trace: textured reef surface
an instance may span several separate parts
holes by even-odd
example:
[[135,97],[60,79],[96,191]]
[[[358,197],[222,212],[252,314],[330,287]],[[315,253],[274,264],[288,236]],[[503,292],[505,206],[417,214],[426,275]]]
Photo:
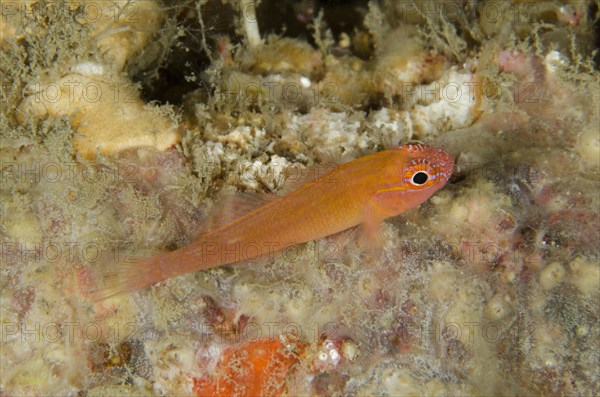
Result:
[[[158,395],[221,396],[596,395],[600,387],[600,177],[599,3],[592,0],[371,1],[137,0],[42,1],[24,0],[1,2],[0,229],[0,396],[123,396]],[[381,249],[374,254],[365,253],[354,230],[303,244],[272,258],[200,271],[168,280],[141,291],[96,301],[91,296],[107,268],[118,272],[137,259],[173,250],[193,241],[222,194],[239,192],[282,194],[289,180],[309,169],[320,169],[412,141],[442,148],[456,156],[456,168],[448,185],[420,206],[383,223]]]

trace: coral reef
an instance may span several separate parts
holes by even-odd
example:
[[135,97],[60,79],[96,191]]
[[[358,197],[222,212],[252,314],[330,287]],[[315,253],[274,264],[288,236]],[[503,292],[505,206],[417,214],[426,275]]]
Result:
[[[76,1],[17,0],[2,2],[0,24],[0,110],[0,258],[0,395],[199,395],[594,395],[600,387],[600,306],[600,141],[599,4],[591,0],[371,1],[146,0]],[[383,224],[381,250],[374,255],[364,252],[355,229],[297,246],[269,259],[221,267],[170,279],[143,291],[94,302],[90,295],[105,269],[117,271],[140,258],[175,249],[193,241],[222,194],[237,192],[282,194],[302,181],[304,174],[413,140],[445,149],[456,157],[456,169],[448,185],[423,205]]]

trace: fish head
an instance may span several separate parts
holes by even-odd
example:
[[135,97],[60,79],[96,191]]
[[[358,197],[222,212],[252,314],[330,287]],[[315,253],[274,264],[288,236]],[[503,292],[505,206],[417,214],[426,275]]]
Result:
[[397,148],[405,153],[405,158],[402,165],[402,179],[407,192],[432,191],[431,194],[444,186],[448,181],[453,172],[454,166],[454,157],[446,151],[421,144],[416,143],[412,143]]
[[416,143],[412,143],[395,148],[393,152],[393,162],[388,164],[388,169],[384,172],[385,176],[373,199],[379,210],[384,217],[396,216],[407,210],[415,207],[427,200],[447,183],[454,169],[454,159],[452,155],[443,150]]
[[421,144],[416,143],[412,143],[396,148],[402,152],[400,168],[399,182],[401,186],[401,196],[402,206],[412,207],[424,202],[447,183],[454,169],[454,157],[446,151]]

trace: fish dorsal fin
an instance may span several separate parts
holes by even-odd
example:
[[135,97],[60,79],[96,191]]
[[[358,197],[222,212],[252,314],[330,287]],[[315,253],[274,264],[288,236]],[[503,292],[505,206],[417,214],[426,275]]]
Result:
[[262,206],[277,200],[280,196],[273,194],[245,192],[227,192],[225,193],[220,193],[215,200],[215,202],[210,210],[206,219],[200,226],[198,230],[198,236],[220,228],[230,223],[252,211]]
[[337,150],[329,148],[315,148],[314,150],[317,157],[322,163],[333,165],[340,165],[350,160],[344,158],[344,154],[342,153],[343,149]]
[[280,194],[284,195],[292,192],[307,184],[315,181],[319,177],[318,172],[317,166],[306,168],[302,168],[298,166],[287,167],[283,172],[284,178],[284,182],[282,186],[279,190]]
[[312,166],[307,168],[301,168],[301,166],[292,166],[285,169],[284,174],[285,180],[283,186],[280,190],[280,194],[286,194],[292,192],[309,183],[311,183],[333,171],[341,165],[343,164],[340,157],[330,152],[324,152],[327,154],[321,163]]

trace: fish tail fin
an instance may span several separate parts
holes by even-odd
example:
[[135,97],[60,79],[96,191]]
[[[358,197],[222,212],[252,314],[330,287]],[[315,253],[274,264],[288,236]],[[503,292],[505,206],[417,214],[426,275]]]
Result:
[[159,263],[157,263],[156,258],[137,258],[118,263],[106,263],[103,268],[96,270],[96,279],[95,285],[89,292],[89,296],[93,301],[98,302],[118,295],[135,292],[165,279]]

